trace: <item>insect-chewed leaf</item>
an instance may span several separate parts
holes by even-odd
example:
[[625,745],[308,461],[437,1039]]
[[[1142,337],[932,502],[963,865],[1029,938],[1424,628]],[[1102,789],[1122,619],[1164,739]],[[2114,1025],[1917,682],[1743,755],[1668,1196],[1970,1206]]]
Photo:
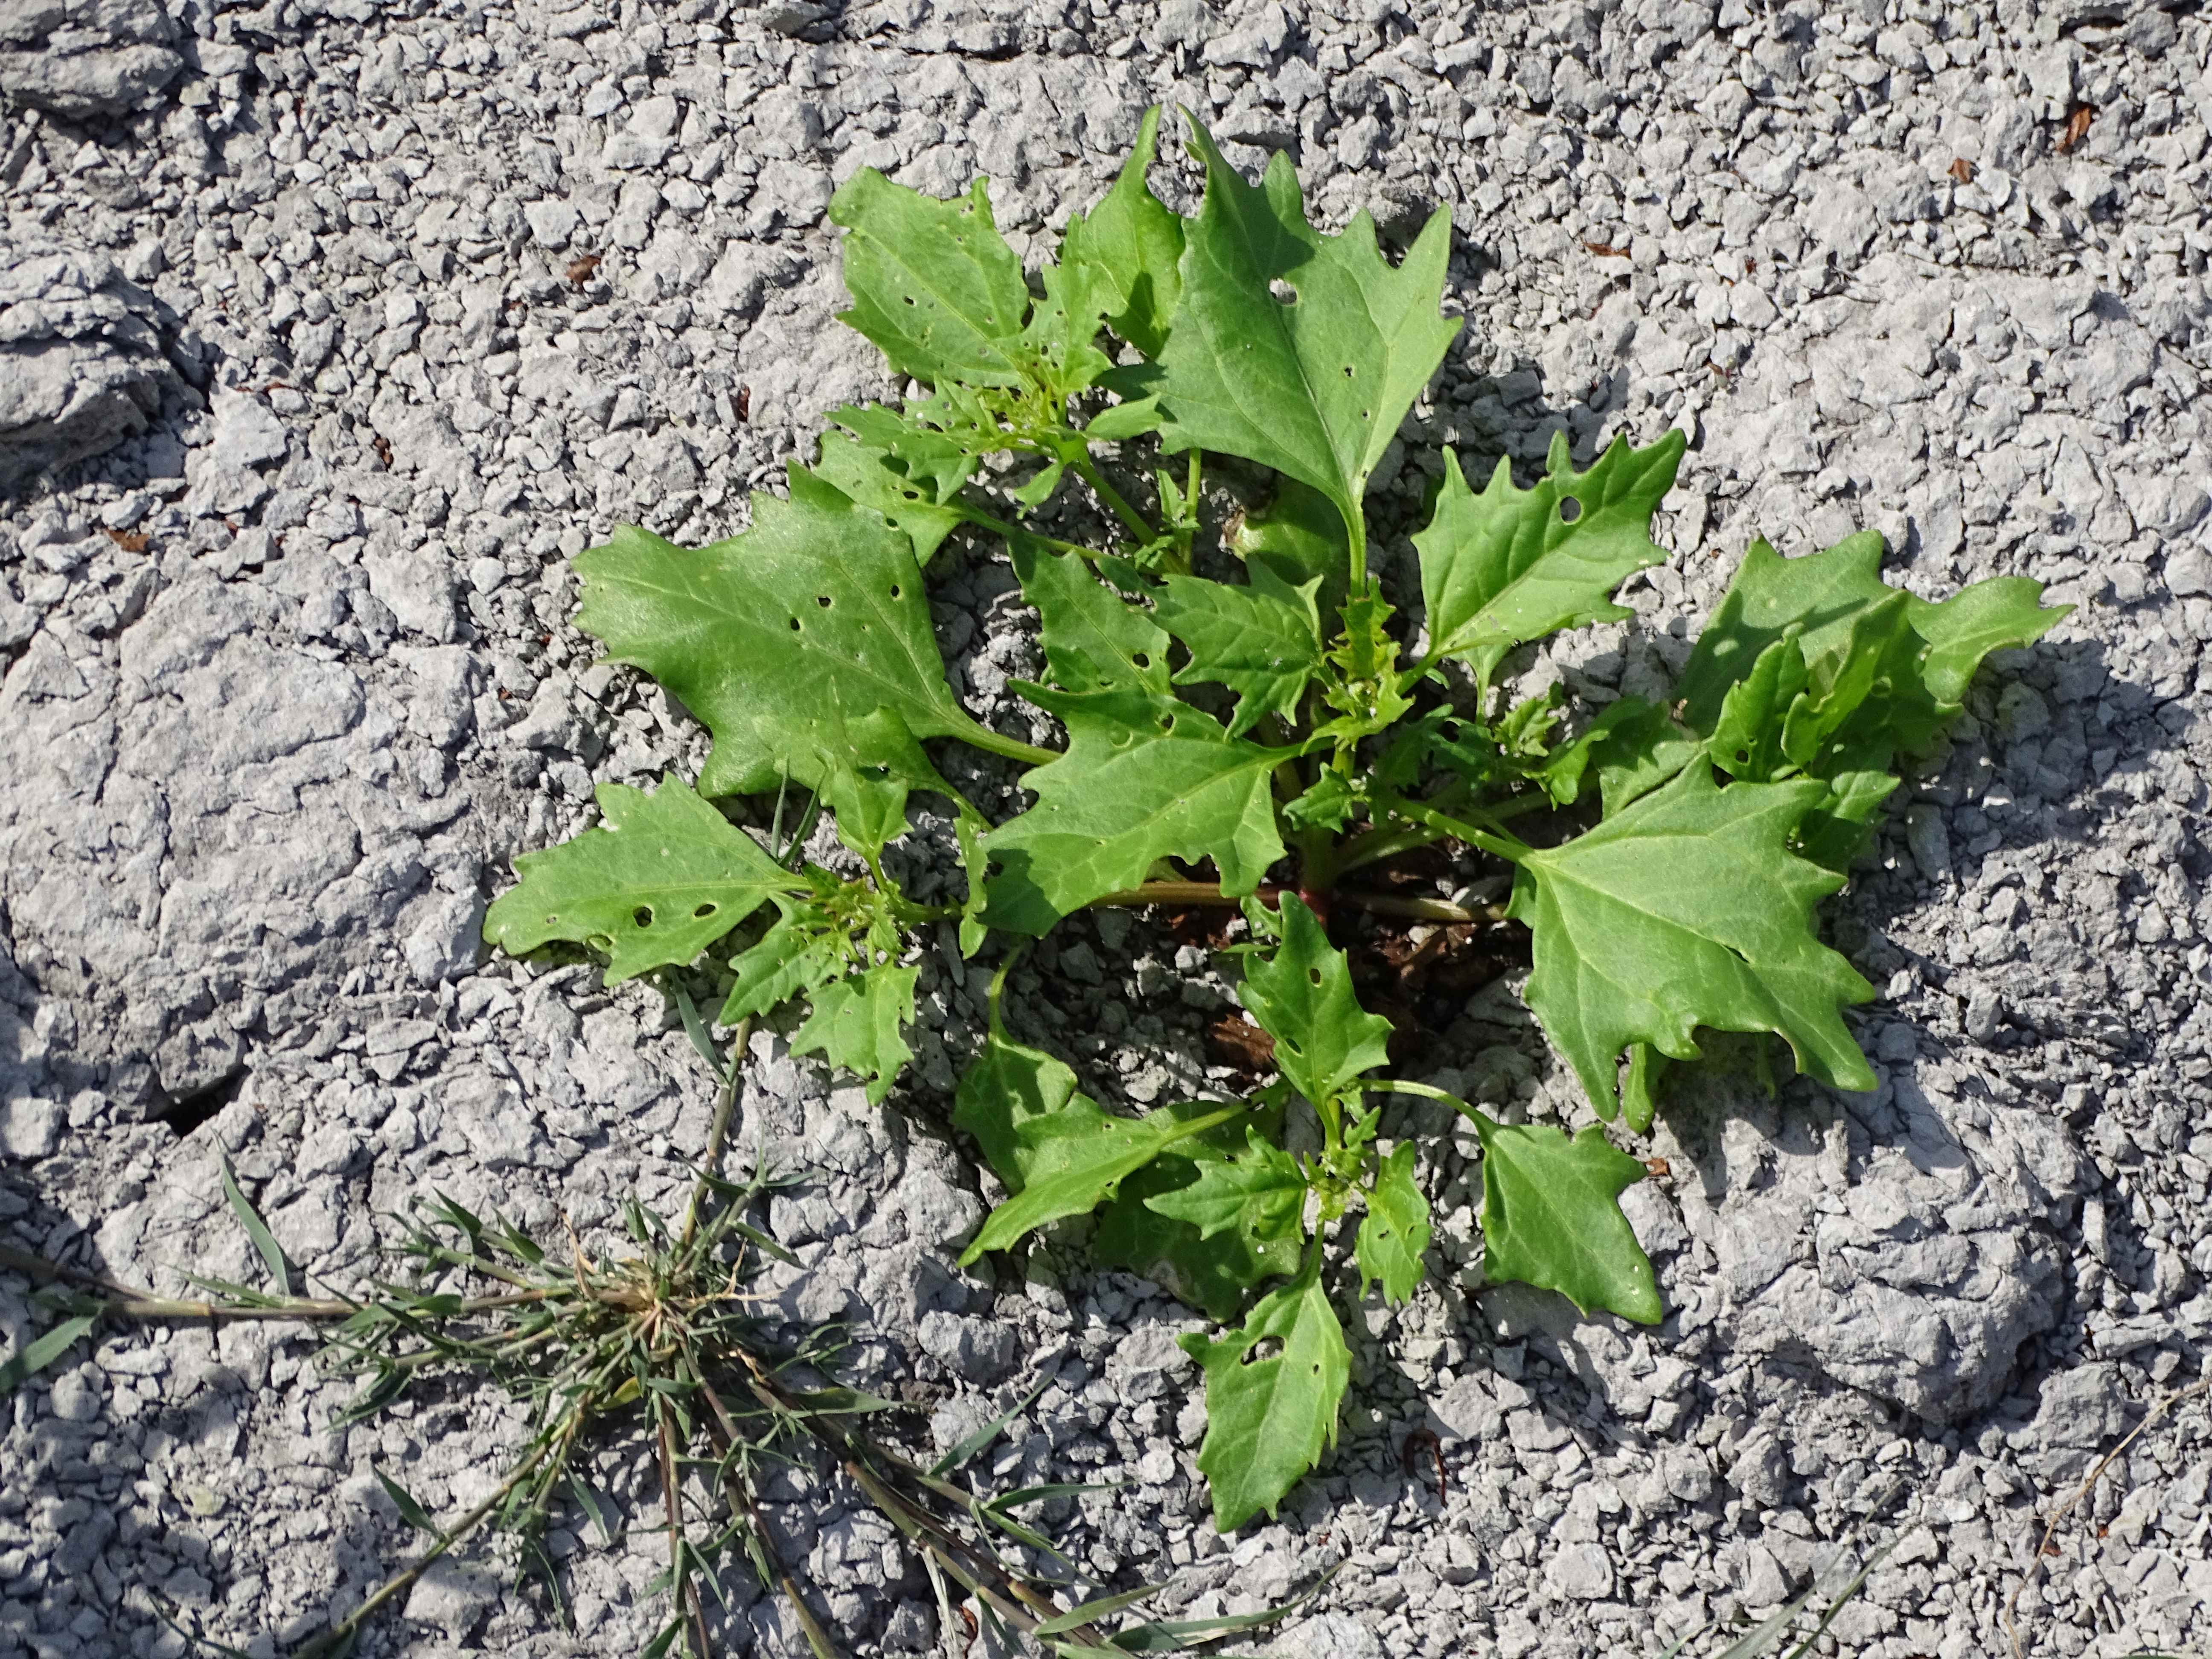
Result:
[[1030,374],[1058,407],[1061,400],[1088,389],[1112,368],[1112,360],[1095,344],[1104,311],[1114,302],[1115,290],[1103,274],[1087,265],[1048,264],[1039,273],[1044,296],[1036,301],[1023,336]]
[[1547,475],[1526,492],[1512,484],[1509,463],[1502,458],[1486,489],[1478,495],[1468,488],[1451,451],[1445,451],[1445,473],[1429,526],[1413,538],[1419,554],[1431,658],[1462,656],[1486,683],[1501,658],[1514,647],[1565,628],[1630,616],[1611,596],[1627,576],[1668,556],[1649,539],[1650,517],[1674,480],[1686,440],[1678,429],[1647,448],[1634,451],[1620,437],[1586,472],[1574,471],[1565,434],[1554,434]]
[[820,1053],[832,1064],[864,1079],[869,1102],[879,1104],[913,1054],[900,1033],[913,1019],[919,967],[881,964],[814,991],[811,1015],[790,1040],[792,1054]]
[[[1363,535],[1360,505],[1371,473],[1462,322],[1438,313],[1449,241],[1449,211],[1439,208],[1395,270],[1384,261],[1364,210],[1340,236],[1321,236],[1306,222],[1295,171],[1285,155],[1273,156],[1260,187],[1248,185],[1194,120],[1193,143],[1205,161],[1208,181],[1200,216],[1187,227],[1181,304],[1151,385],[1161,401],[1163,446],[1171,452],[1195,446],[1258,462],[1321,491]],[[1280,282],[1291,297],[1278,301],[1273,285]]]
[[1169,637],[1146,613],[1129,605],[1098,579],[1087,561],[1076,555],[1055,553],[1031,537],[1017,533],[1009,542],[1012,562],[1026,598],[1039,613],[1042,641],[1050,679],[1062,690],[1078,693],[1133,689],[1164,697],[1170,695]]
[[1309,1182],[1296,1160],[1248,1127],[1246,1146],[1231,1152],[1210,1152],[1193,1158],[1197,1180],[1146,1200],[1147,1206],[1158,1214],[1191,1224],[1203,1240],[1235,1228],[1255,1238],[1271,1239],[1297,1230]]
[[622,784],[601,784],[596,791],[602,823],[562,845],[515,859],[519,884],[490,906],[483,926],[487,941],[519,955],[555,939],[586,944],[607,954],[605,981],[611,986],[659,966],[684,966],[776,895],[803,890],[804,884],[775,863],[759,845],[672,774],[653,795]]
[[1190,661],[1174,676],[1177,683],[1211,682],[1227,686],[1240,700],[1228,730],[1231,737],[1241,736],[1271,713],[1292,724],[1307,686],[1323,670],[1324,647],[1315,596],[1322,583],[1317,576],[1291,588],[1264,564],[1251,566],[1249,583],[1241,586],[1180,574],[1166,577],[1155,610],[1163,626],[1190,650]]
[[786,777],[811,787],[822,781],[828,754],[866,764],[887,760],[856,744],[848,721],[883,708],[896,713],[914,738],[957,737],[1000,755],[1032,759],[1035,752],[979,725],[958,704],[945,681],[924,589],[908,538],[820,477],[793,468],[789,501],[755,495],[751,530],[697,551],[684,550],[631,526],[575,561],[585,586],[577,624],[605,643],[612,658],[645,669],[708,726],[716,741],[698,785],[702,795],[768,791]]
[[1366,1211],[1356,1236],[1355,1252],[1361,1275],[1363,1297],[1371,1281],[1380,1280],[1387,1302],[1398,1303],[1409,1299],[1425,1272],[1424,1256],[1431,1236],[1430,1207],[1414,1177],[1414,1146],[1402,1142],[1382,1164],[1374,1185],[1366,1196]]
[[975,465],[975,457],[944,434],[915,424],[890,409],[846,407],[831,416],[847,430],[825,432],[813,471],[859,504],[879,513],[910,539],[917,563],[926,567],[947,535],[964,520],[956,501]]
[[1834,1087],[1869,1090],[1876,1080],[1839,1014],[1840,1006],[1870,1000],[1873,990],[1841,956],[1819,943],[1813,908],[1843,882],[1789,850],[1790,837],[1826,787],[1815,781],[1717,787],[1709,766],[1694,763],[1664,787],[1573,840],[1522,856],[1507,915],[1531,927],[1534,966],[1525,998],[1604,1117],[1617,1111],[1617,1060],[1626,1045],[1643,1042],[1676,1059],[1696,1058],[1695,1027],[1780,1033],[1790,1044],[1802,1068]]
[[1005,1249],[1031,1231],[1068,1216],[1086,1213],[1117,1194],[1121,1182],[1179,1142],[1242,1115],[1243,1108],[1218,1109],[1198,1116],[1164,1108],[1134,1120],[1109,1115],[1087,1097],[1072,1091],[1064,1105],[1052,1111],[1026,1115],[1012,1124],[1009,1160],[1020,1173],[1020,1190],[993,1211],[959,1260],[966,1267],[988,1250]]
[[1019,694],[1063,720],[1070,738],[1066,755],[1027,774],[1024,783],[1038,796],[1034,807],[993,831],[986,847],[1000,872],[989,884],[986,922],[1006,931],[1042,936],[1058,919],[1102,895],[1136,886],[1160,858],[1214,859],[1225,893],[1249,894],[1285,850],[1273,821],[1270,775],[1290,751],[1231,738],[1213,719],[1178,702],[1132,690],[1069,695],[1015,681]]
[[1237,996],[1258,1023],[1275,1038],[1275,1063],[1294,1088],[1318,1107],[1331,1104],[1365,1072],[1387,1063],[1390,1022],[1361,1009],[1345,953],[1330,945],[1322,923],[1297,896],[1285,893],[1280,902],[1283,942],[1271,955],[1248,957]]
[[1112,331],[1150,358],[1158,356],[1164,343],[1181,292],[1180,262],[1184,246],[1184,222],[1152,194],[1146,179],[1155,155],[1160,110],[1156,105],[1145,115],[1134,148],[1111,190],[1090,212],[1069,222],[1061,252],[1063,264],[1091,266],[1103,273],[1115,295],[1106,322]]
[[1179,1338],[1180,1345],[1201,1364],[1206,1376],[1207,1428],[1197,1462],[1207,1477],[1218,1530],[1231,1532],[1264,1509],[1273,1517],[1284,1495],[1335,1440],[1340,1401],[1349,1377],[1349,1355],[1339,1322],[1321,1283],[1319,1241],[1315,1241],[1297,1276],[1255,1304],[1243,1327],[1214,1340],[1195,1333]]
[[893,183],[865,167],[839,188],[829,204],[830,217],[849,231],[844,245],[844,279],[855,303],[839,318],[877,344],[898,372],[933,385],[953,380],[980,386],[1017,387],[1024,380],[1021,336],[1030,299],[1020,262],[995,228],[984,181],[977,179],[967,198],[941,202]]
[[1601,1308],[1641,1323],[1657,1323],[1663,1315],[1651,1267],[1619,1205],[1619,1193],[1646,1174],[1641,1162],[1610,1146],[1600,1127],[1589,1125],[1571,1139],[1557,1126],[1499,1124],[1477,1113],[1474,1120],[1483,1149],[1485,1273],[1493,1281],[1516,1281],[1565,1293],[1585,1313]]
[[1714,764],[1735,777],[1757,781],[1770,781],[1796,769],[1784,749],[1784,720],[1790,708],[1805,692],[1808,671],[1798,640],[1793,632],[1769,645],[1757,658],[1749,674],[1729,689],[1715,726],[1711,751]]

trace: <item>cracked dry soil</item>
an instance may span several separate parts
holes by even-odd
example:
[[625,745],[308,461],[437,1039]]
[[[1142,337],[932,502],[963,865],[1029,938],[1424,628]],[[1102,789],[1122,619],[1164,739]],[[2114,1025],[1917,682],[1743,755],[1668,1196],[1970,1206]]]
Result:
[[[1139,1280],[1088,1271],[1073,1232],[1009,1271],[951,1267],[985,1200],[943,1117],[986,981],[951,952],[926,952],[915,1072],[880,1110],[761,1030],[747,1061],[746,1133],[819,1173],[771,1212],[803,1266],[772,1282],[787,1313],[854,1322],[853,1379],[915,1399],[917,1437],[945,1446],[1043,1382],[993,1454],[992,1480],[1119,1482],[1059,1507],[1058,1535],[1095,1573],[1168,1577],[1189,1615],[1253,1608],[1342,1567],[1274,1649],[1306,1658],[1652,1652],[1692,1627],[1785,1602],[1857,1537],[1904,1540],[1830,1635],[1863,1659],[1994,1654],[2047,1510],[2156,1398],[2198,1377],[2212,1334],[2204,641],[2212,638],[2207,171],[2212,21],[2137,0],[1644,0],[1546,6],[1121,0],[6,0],[0,15],[0,1239],[162,1289],[251,1266],[216,1178],[227,1155],[295,1261],[340,1287],[373,1273],[387,1212],[434,1187],[545,1231],[604,1232],[626,1193],[671,1202],[705,1136],[711,1085],[657,993],[483,956],[477,930],[513,856],[583,827],[593,784],[696,767],[700,737],[650,684],[591,662],[566,557],[629,520],[693,543],[730,533],[836,403],[894,394],[840,308],[830,191],[862,164],[941,196],[987,174],[1000,222],[1026,247],[1101,192],[1152,102],[1189,106],[1249,169],[1285,150],[1328,224],[1369,205],[1389,231],[1448,201],[1457,225],[1446,305],[1472,319],[1384,468],[1376,557],[1387,583],[1417,594],[1407,532],[1439,444],[1477,466],[1682,426],[1692,441],[1632,621],[1524,654],[1522,684],[1659,692],[1754,533],[1795,554],[1880,528],[1899,580],[1932,593],[1992,573],[2033,574],[2078,609],[2046,641],[1990,665],[1948,747],[1917,772],[1830,927],[1884,998],[1858,1018],[1882,1083],[1871,1097],[1698,1081],[1642,1148],[1665,1167],[1629,1200],[1671,1312],[1647,1332],[1480,1280],[1466,1146],[1414,1111],[1443,1277],[1359,1330],[1343,1443],[1272,1523],[1218,1538],[1192,1461],[1204,1422],[1184,1309]],[[268,1656],[357,1602],[407,1546],[372,1462],[447,1513],[489,1489],[510,1409],[489,1394],[438,1394],[344,1433],[326,1425],[349,1389],[291,1328],[105,1328],[0,1412],[0,1656],[179,1655],[148,1593],[216,1638]],[[2061,1534],[2019,1611],[2031,1650],[2073,1657],[2212,1642],[2212,1429],[2202,1396],[2134,1446]],[[1125,1103],[1223,1080],[1238,1060],[1206,1040],[1228,1004],[1200,940],[1110,912],[1065,927],[1016,983],[1009,1013]],[[612,1547],[560,1531],[574,1633],[471,1553],[369,1633],[369,1655],[627,1653],[657,1625],[650,1528]],[[767,1494],[782,1549],[859,1651],[957,1651],[917,1570],[842,1487],[797,1473]],[[1513,998],[1506,980],[1451,994],[1415,1074],[1536,1118],[1588,1112]],[[956,688],[988,720],[1036,650],[1007,571],[957,554],[933,596]],[[784,1609],[733,1579],[732,1650],[801,1652]],[[0,1345],[37,1328],[24,1280],[0,1273]],[[597,1478],[635,1509],[650,1471],[611,1462]],[[1159,187],[1188,207],[1193,180],[1171,153]]]

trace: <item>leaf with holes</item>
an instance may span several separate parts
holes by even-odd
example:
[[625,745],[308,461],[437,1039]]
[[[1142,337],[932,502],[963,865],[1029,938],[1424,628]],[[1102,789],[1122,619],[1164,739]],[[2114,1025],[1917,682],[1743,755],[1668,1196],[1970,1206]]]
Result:
[[961,708],[946,684],[921,580],[908,538],[819,477],[794,468],[790,500],[753,496],[753,527],[737,538],[690,552],[632,526],[576,560],[585,588],[577,624],[608,645],[611,659],[642,667],[708,725],[716,741],[697,786],[703,795],[772,791],[785,779],[814,787],[830,771],[829,755],[877,764],[890,758],[857,742],[848,720],[883,708],[896,713],[913,738],[956,737],[1000,755],[1033,759],[1036,752],[980,725]]
[[1477,1113],[1473,1115],[1483,1150],[1485,1273],[1492,1281],[1517,1281],[1561,1292],[1585,1313],[1601,1309],[1643,1323],[1656,1324],[1663,1315],[1651,1267],[1620,1206],[1618,1194],[1647,1173],[1640,1161],[1613,1147],[1595,1124],[1584,1127],[1572,1139],[1553,1125],[1503,1125]]
[[1358,212],[1341,235],[1322,236],[1307,223],[1295,172],[1286,155],[1273,155],[1260,187],[1247,184],[1194,120],[1191,142],[1206,167],[1206,189],[1200,216],[1187,227],[1181,302],[1151,386],[1160,401],[1163,445],[1171,452],[1195,447],[1254,460],[1310,486],[1335,504],[1358,549],[1365,546],[1363,501],[1369,479],[1462,324],[1438,313],[1449,242],[1449,210],[1439,208],[1395,270],[1382,259],[1368,214]]
[[1487,487],[1479,495],[1469,489],[1450,450],[1429,526],[1413,537],[1420,561],[1431,659],[1463,657],[1486,685],[1506,652],[1562,629],[1626,618],[1632,613],[1613,601],[1613,593],[1629,575],[1668,556],[1648,535],[1651,514],[1674,482],[1686,441],[1676,429],[1647,449],[1633,450],[1619,437],[1589,471],[1575,472],[1564,432],[1554,434],[1546,476],[1527,491],[1513,485],[1509,461],[1501,458]]
[[839,318],[877,344],[896,371],[933,386],[947,381],[986,387],[1018,387],[1024,382],[1030,353],[1021,337],[1031,300],[1019,260],[997,231],[983,180],[977,179],[967,197],[943,202],[890,182],[872,167],[863,167],[838,189],[829,204],[829,217],[848,231],[843,247],[845,283],[854,304]]
[[1260,1300],[1242,1328],[1217,1340],[1194,1333],[1179,1338],[1180,1346],[1199,1361],[1205,1373],[1207,1425],[1197,1462],[1207,1478],[1218,1531],[1231,1532],[1264,1510],[1272,1518],[1286,1492],[1335,1441],[1340,1403],[1350,1374],[1349,1354],[1339,1322],[1320,1280],[1321,1249],[1316,1239],[1296,1279]]
[[1255,1128],[1248,1128],[1245,1146],[1192,1158],[1198,1175],[1194,1182],[1147,1200],[1147,1207],[1158,1214],[1190,1224],[1203,1240],[1235,1228],[1247,1238],[1268,1239],[1286,1236],[1297,1229],[1310,1182],[1295,1159],[1262,1137]]
[[1409,1300],[1425,1272],[1424,1256],[1431,1238],[1431,1210],[1414,1176],[1415,1147],[1405,1141],[1382,1163],[1365,1198],[1366,1211],[1357,1234],[1355,1248],[1363,1297],[1371,1282],[1380,1281],[1387,1302],[1400,1303]]
[[1067,754],[1027,774],[1024,782],[1038,798],[1032,808],[994,831],[987,843],[989,857],[1000,868],[990,884],[986,922],[1007,931],[1040,937],[1060,917],[1109,892],[1134,887],[1161,858],[1213,859],[1226,894],[1250,893],[1285,850],[1273,819],[1270,775],[1291,752],[1231,738],[1217,720],[1179,702],[1132,690],[1067,694],[1016,681],[1020,695],[1063,720],[1070,736]]
[[1054,552],[1031,537],[1018,535],[1009,540],[1012,562],[1025,597],[1038,613],[1048,674],[1057,689],[1073,693],[1132,690],[1165,698],[1170,695],[1169,637],[1147,613],[1126,602],[1095,574],[1091,562],[1075,555]]
[[1270,956],[1248,956],[1237,998],[1258,1023],[1274,1037],[1276,1066],[1306,1099],[1327,1111],[1367,1072],[1387,1064],[1390,1022],[1360,1007],[1346,954],[1329,944],[1325,930],[1310,908],[1295,895],[1285,894],[1280,902],[1282,942]]
[[812,994],[811,1016],[791,1038],[790,1051],[795,1054],[819,1053],[831,1064],[863,1079],[870,1103],[881,1103],[913,1054],[901,1033],[913,1020],[919,967],[883,964],[830,984]]
[[1618,1058],[1629,1044],[1644,1042],[1674,1059],[1696,1058],[1695,1027],[1778,1033],[1790,1042],[1802,1067],[1835,1088],[1872,1089],[1875,1079],[1838,1011],[1872,996],[1872,990],[1844,958],[1818,943],[1812,910],[1841,880],[1789,851],[1790,838],[1826,788],[1815,781],[1717,787],[1710,767],[1694,763],[1665,787],[1578,836],[1522,857],[1507,914],[1531,927],[1533,968],[1524,995],[1604,1117],[1616,1113]]
[[943,434],[915,424],[890,410],[843,409],[832,416],[848,429],[825,433],[813,471],[856,502],[881,514],[910,539],[917,564],[927,566],[945,538],[968,515],[957,500],[975,464],[975,458]]
[[586,944],[608,957],[605,983],[612,986],[659,966],[684,967],[775,896],[805,891],[805,883],[776,865],[752,838],[672,775],[653,794],[621,784],[601,784],[596,793],[602,823],[560,846],[515,858],[519,884],[495,901],[485,915],[484,937],[495,945],[520,955],[556,939]]

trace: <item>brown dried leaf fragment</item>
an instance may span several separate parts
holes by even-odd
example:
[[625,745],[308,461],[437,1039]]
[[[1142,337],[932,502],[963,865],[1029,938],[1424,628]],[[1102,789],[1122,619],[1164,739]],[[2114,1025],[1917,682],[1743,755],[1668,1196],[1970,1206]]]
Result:
[[1950,176],[1961,185],[1972,184],[1975,174],[1974,164],[1965,157],[1954,158],[1948,170]]
[[2068,117],[2063,131],[2055,147],[2058,154],[2066,154],[2081,143],[2087,136],[2097,112],[2095,106],[2084,104],[2076,106]]
[[1602,242],[1585,240],[1583,243],[1584,247],[1595,257],[1604,258],[1629,258],[1632,257],[1630,250]]
[[1259,1026],[1240,1017],[1230,1017],[1216,1022],[1206,1032],[1207,1054],[1212,1063],[1227,1066],[1255,1076],[1274,1070],[1274,1038]]
[[103,526],[102,532],[122,550],[134,554],[143,552],[149,544],[150,538],[146,532],[125,531]]
[[370,445],[385,469],[389,471],[393,464],[393,453],[388,440],[381,433],[373,435]]
[[571,286],[580,289],[589,281],[602,264],[602,256],[596,254],[583,254],[572,260],[566,269],[566,277]]

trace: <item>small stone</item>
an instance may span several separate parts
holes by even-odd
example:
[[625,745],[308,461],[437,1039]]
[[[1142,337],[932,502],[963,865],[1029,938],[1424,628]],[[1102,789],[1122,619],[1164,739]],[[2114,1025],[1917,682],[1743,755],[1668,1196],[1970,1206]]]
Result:
[[56,1150],[59,1144],[66,1115],[59,1103],[32,1097],[20,1097],[0,1101],[0,1149],[11,1158],[27,1160],[45,1157]]
[[1571,1599],[1587,1601],[1601,1601],[1612,1594],[1615,1574],[1608,1555],[1601,1546],[1593,1541],[1562,1547],[1551,1555],[1545,1570],[1546,1582],[1558,1593]]

